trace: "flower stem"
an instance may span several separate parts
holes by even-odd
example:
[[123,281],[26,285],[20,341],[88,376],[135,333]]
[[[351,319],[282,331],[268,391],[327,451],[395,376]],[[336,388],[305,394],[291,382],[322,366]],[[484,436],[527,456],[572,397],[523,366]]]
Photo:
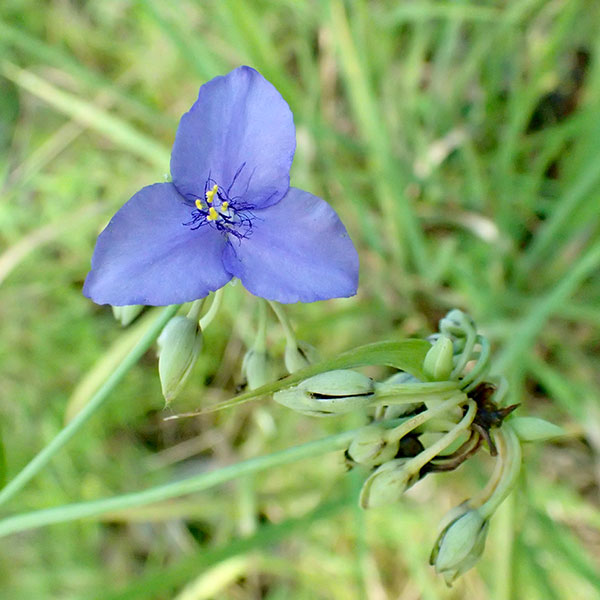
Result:
[[451,376],[452,379],[458,379],[467,364],[472,357],[473,350],[476,342],[476,332],[474,328],[465,316],[462,314],[462,325],[464,329],[464,333],[466,334],[465,345],[461,353],[458,358],[457,362],[452,371]]
[[386,432],[385,435],[385,440],[388,444],[401,439],[411,431],[421,426],[429,420],[443,413],[466,400],[465,394],[453,394],[449,399],[434,408],[429,409],[411,418],[397,427]]
[[495,462],[494,469],[491,476],[483,489],[482,489],[468,501],[469,506],[473,508],[478,508],[486,502],[491,497],[499,483],[504,469],[504,462],[505,458],[504,454],[506,449],[504,444],[502,443],[498,449],[499,453],[495,458]]
[[206,330],[216,316],[221,306],[223,298],[224,292],[224,288],[219,288],[214,294],[211,306],[208,310],[205,315],[200,318],[199,323],[201,330]]
[[268,302],[278,319],[283,329],[287,344],[294,347],[297,347],[297,342],[296,337],[290,322],[284,310],[281,305],[276,302],[272,301],[268,301]]
[[481,349],[475,365],[465,376],[461,381],[461,387],[467,391],[474,389],[482,380],[486,375],[490,365],[490,345],[488,340],[484,336],[478,335],[476,341],[481,345]]
[[205,298],[202,298],[193,302],[188,312],[187,317],[189,319],[198,322],[199,320],[201,311],[205,301]]
[[179,311],[179,305],[166,307],[112,374],[82,409],[52,440],[49,444],[38,453],[0,492],[0,504],[7,501],[17,493],[37,474],[43,469],[50,460],[82,427],[105,403],[114,389],[126,374],[142,356],[158,336],[165,325]]
[[413,472],[417,473],[428,463],[460,437],[470,426],[476,416],[477,406],[473,400],[469,400],[469,407],[465,415],[459,423],[450,431],[436,442],[427,448],[406,464],[406,469]]
[[265,299],[259,299],[258,312],[259,310],[257,331],[253,347],[256,352],[262,353],[266,352],[266,342],[267,320],[267,305]]
[[155,502],[167,500],[187,494],[204,490],[228,481],[235,480],[247,475],[344,448],[353,440],[362,428],[331,436],[289,448],[267,455],[257,457],[208,472],[141,491],[99,500],[76,503],[14,515],[0,521],[0,537],[13,533],[51,524],[70,521],[87,517],[95,517],[109,512],[147,505]]
[[[438,399],[446,392],[458,390],[460,383],[455,381],[445,381],[441,382],[425,382],[403,383],[397,384],[384,382],[375,384],[375,395],[378,400],[384,400],[389,404],[402,404],[417,401],[421,402],[427,399],[433,400]],[[406,396],[407,400],[401,397]]]
[[496,435],[497,442],[503,449],[502,457],[505,464],[501,476],[495,489],[491,497],[479,508],[480,512],[484,518],[489,518],[513,489],[520,471],[522,454],[520,442],[516,434],[507,422],[506,422]]

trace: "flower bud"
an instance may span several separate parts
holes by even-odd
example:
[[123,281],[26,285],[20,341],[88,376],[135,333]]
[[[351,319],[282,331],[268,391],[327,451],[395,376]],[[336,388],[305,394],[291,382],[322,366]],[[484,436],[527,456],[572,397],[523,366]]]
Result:
[[428,352],[423,363],[423,370],[427,377],[433,381],[444,381],[448,379],[453,369],[453,345],[451,339],[444,335],[440,335]]
[[276,402],[302,413],[314,416],[324,416],[347,413],[367,406],[372,401],[373,381],[369,378],[357,372],[349,370],[337,370],[319,374],[307,379],[295,386],[276,392],[273,397]]
[[320,360],[320,356],[318,350],[311,345],[299,340],[297,344],[286,344],[284,356],[284,362],[286,369],[290,374],[302,369]]
[[374,384],[372,379],[356,371],[340,369],[321,373],[306,379],[297,386],[314,394],[329,396],[352,396],[373,394]]
[[360,430],[350,444],[347,454],[350,459],[357,463],[372,467],[382,464],[394,458],[399,448],[399,441],[395,440],[390,443],[387,442],[385,438],[386,429],[380,425],[374,424]]
[[467,505],[463,505],[458,512],[457,516],[443,529],[436,542],[430,557],[430,564],[434,565],[437,573],[444,575],[446,583],[450,584],[458,577],[474,566],[482,555],[485,545],[489,523],[478,510],[470,509]]
[[127,305],[125,306],[112,306],[112,310],[114,318],[124,327],[128,325],[141,313],[144,308],[144,305]]
[[449,333],[456,336],[463,337],[467,335],[467,330],[475,330],[475,324],[473,320],[469,315],[458,309],[451,309],[439,322],[439,330],[444,333]]
[[158,338],[159,356],[158,366],[163,395],[167,404],[175,398],[182,388],[188,378],[202,347],[202,334],[197,321],[184,316],[176,316],[169,321]]
[[243,376],[247,384],[249,390],[253,390],[270,382],[274,379],[271,359],[266,351],[262,351],[251,348],[246,353],[243,359],[241,368]]
[[543,419],[532,417],[513,417],[508,422],[522,442],[529,442],[542,441],[566,435],[566,431],[561,427]]
[[399,458],[390,461],[383,464],[367,478],[362,488],[359,501],[361,507],[365,509],[398,502],[405,491],[417,482],[420,478],[419,472],[410,471],[410,465],[411,459],[403,458]]

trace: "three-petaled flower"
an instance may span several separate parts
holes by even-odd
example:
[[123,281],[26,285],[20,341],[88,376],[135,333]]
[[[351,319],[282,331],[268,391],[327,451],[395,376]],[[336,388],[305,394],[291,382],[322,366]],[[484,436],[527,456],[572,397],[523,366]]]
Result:
[[92,267],[84,286],[84,294],[99,304],[126,305],[167,305],[196,300],[223,286],[233,277],[238,277],[249,292],[261,297],[285,303],[313,301],[356,294],[358,279],[358,256],[345,228],[335,212],[324,200],[289,185],[289,173],[295,150],[295,130],[291,111],[279,92],[254,69],[241,66],[225,76],[217,77],[202,86],[197,100],[180,121],[171,156],[172,182],[151,185],[140,190],[118,211],[98,238],[92,261]]

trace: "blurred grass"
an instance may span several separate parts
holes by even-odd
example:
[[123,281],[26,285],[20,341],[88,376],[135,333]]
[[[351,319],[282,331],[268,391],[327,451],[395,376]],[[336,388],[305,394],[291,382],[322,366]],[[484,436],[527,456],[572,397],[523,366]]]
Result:
[[[443,312],[455,306],[468,310],[491,339],[511,386],[511,401],[523,403],[524,410],[567,425],[571,439],[526,452],[527,469],[512,508],[498,517],[482,565],[448,591],[426,564],[437,518],[476,488],[489,465],[481,458],[454,474],[422,482],[399,507],[367,512],[356,525],[357,510],[339,505],[326,519],[317,507],[351,486],[339,455],[304,462],[188,499],[113,515],[103,521],[57,525],[11,538],[0,549],[0,598],[128,597],[171,598],[190,582],[219,598],[476,598],[491,599],[599,597],[600,511],[598,507],[600,283],[600,120],[600,5],[588,0],[425,1],[181,1],[177,6],[156,0],[67,1],[5,0],[0,6],[0,264],[3,268],[0,295],[1,442],[9,479],[61,428],[71,392],[121,333],[108,310],[93,305],[80,295],[96,234],[108,217],[141,186],[164,179],[178,118],[195,99],[199,84],[240,64],[253,65],[278,87],[294,111],[299,143],[291,180],[333,203],[361,252],[361,288],[355,299],[292,307],[300,335],[328,356],[363,343],[430,333]],[[154,359],[150,352],[125,380],[111,402],[8,508],[20,511],[129,492],[356,426],[355,417],[323,421],[300,417],[264,401],[196,419],[165,421]],[[175,410],[184,412],[229,397],[240,380],[238,364],[255,322],[253,300],[239,287],[228,289],[222,315],[207,332],[204,356]],[[211,570],[222,561],[244,555],[233,576]],[[274,322],[269,334],[275,351],[283,347]]]

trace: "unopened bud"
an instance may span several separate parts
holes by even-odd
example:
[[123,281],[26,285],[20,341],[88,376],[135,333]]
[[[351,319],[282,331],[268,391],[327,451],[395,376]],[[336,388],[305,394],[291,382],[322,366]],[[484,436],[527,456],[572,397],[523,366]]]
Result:
[[448,379],[453,369],[453,345],[451,339],[444,335],[440,335],[428,352],[423,363],[423,370],[427,377],[433,381],[444,381]]
[[386,429],[380,425],[374,424],[360,430],[356,436],[352,441],[348,449],[348,457],[355,462],[370,467],[380,465],[394,458],[399,448],[399,441],[395,440],[391,442],[387,442],[385,438]]
[[242,362],[242,374],[247,384],[249,390],[253,390],[266,384],[273,380],[273,368],[271,360],[268,353],[251,348],[246,353]]
[[350,412],[368,406],[372,400],[373,380],[357,372],[349,370],[336,370],[319,374],[307,379],[295,386],[276,392],[273,397],[276,402],[302,413],[314,416],[326,416]]
[[114,318],[124,327],[128,325],[141,313],[144,308],[144,305],[127,305],[125,306],[112,306],[112,310]]
[[314,394],[329,396],[359,396],[373,393],[374,384],[372,379],[356,371],[341,369],[321,373],[306,379],[297,386]]
[[158,338],[159,356],[158,366],[163,395],[167,404],[175,398],[182,388],[189,376],[202,347],[202,334],[197,321],[184,316],[176,316],[169,321]]
[[465,511],[459,506],[458,515],[443,530],[437,539],[430,557],[430,564],[434,565],[436,572],[444,576],[446,583],[450,584],[458,577],[474,566],[482,555],[485,545],[489,523],[478,510],[472,509],[465,505]]
[[383,464],[367,478],[362,488],[359,501],[361,507],[365,509],[395,503],[399,501],[404,492],[417,482],[420,478],[419,472],[415,472],[409,468],[411,459],[403,458],[399,458],[390,461]]
[[297,344],[286,344],[284,356],[284,362],[286,369],[290,374],[302,369],[320,360],[320,356],[318,350],[311,345],[300,340]]
[[566,435],[566,431],[561,427],[543,419],[534,417],[513,417],[508,422],[522,442],[528,442],[543,441]]

